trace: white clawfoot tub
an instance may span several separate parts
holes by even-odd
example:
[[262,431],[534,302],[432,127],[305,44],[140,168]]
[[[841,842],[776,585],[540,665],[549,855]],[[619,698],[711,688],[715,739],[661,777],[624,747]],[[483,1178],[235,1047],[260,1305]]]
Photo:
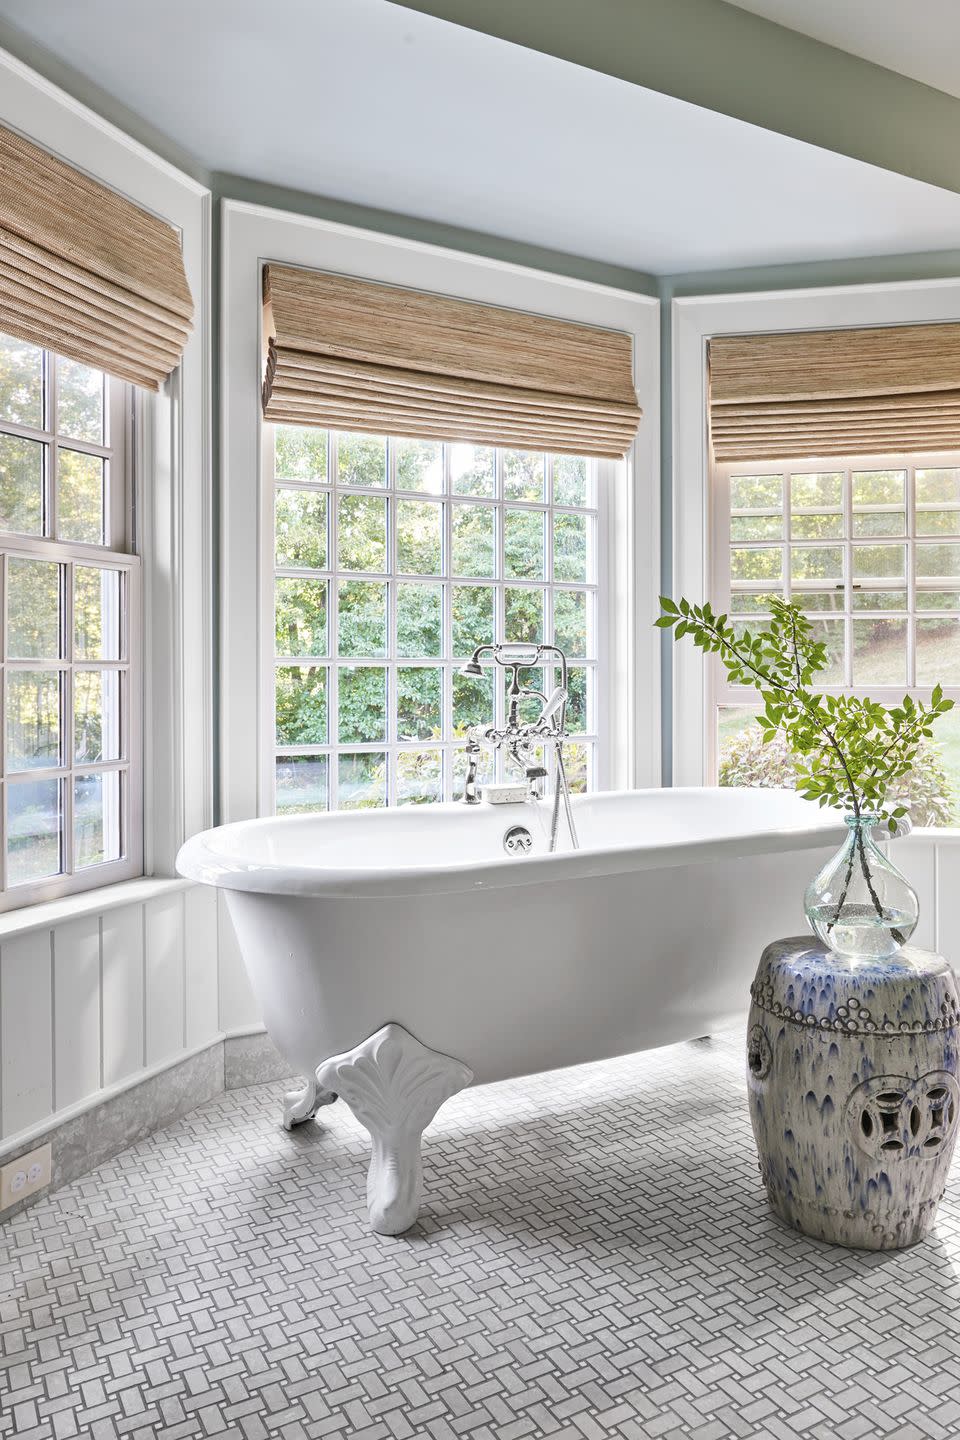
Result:
[[[419,1137],[444,1100],[464,1086],[586,1062],[702,1036],[745,1012],[758,955],[772,938],[802,931],[804,886],[844,838],[843,822],[786,791],[683,789],[595,794],[574,800],[581,850],[547,854],[548,803],[469,807],[457,804],[257,820],[229,825],[197,835],[181,849],[177,867],[186,877],[225,888],[240,947],[267,1029],[292,1069],[309,1078],[303,1091],[287,1098],[284,1124],[300,1123],[339,1094],[373,1137],[368,1190],[371,1224],[382,1233],[399,1233],[414,1223],[421,1196]],[[504,834],[518,824],[532,834],[531,853],[505,853]]]

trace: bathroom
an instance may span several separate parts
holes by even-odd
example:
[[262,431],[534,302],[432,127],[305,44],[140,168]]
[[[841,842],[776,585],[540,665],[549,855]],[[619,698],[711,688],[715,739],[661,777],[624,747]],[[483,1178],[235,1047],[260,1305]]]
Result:
[[[787,745],[795,711],[758,726],[767,699],[661,603],[730,618],[730,644],[783,613],[805,616],[822,691],[838,703],[934,706],[960,697],[960,202],[956,17],[943,5],[909,18],[890,0],[500,2],[350,0],[121,5],[118,0],[0,0],[0,570],[4,731],[0,795],[0,1433],[27,1437],[582,1436],[944,1437],[955,1434],[960,1198],[947,1172],[956,1068],[947,991],[936,1021],[875,1074],[907,1076],[896,1103],[923,1134],[936,1192],[911,1243],[830,1239],[778,1210],[762,1125],[772,1008],[757,967],[786,936],[814,941],[805,894],[847,841],[833,793]],[[906,878],[909,950],[952,963],[960,951],[960,728],[945,708],[884,795],[897,835],[875,852]],[[894,1091],[873,1086],[856,1116],[886,1136]],[[815,1176],[814,1141],[797,1127],[796,1193]],[[839,1016],[869,1048],[877,999]]]

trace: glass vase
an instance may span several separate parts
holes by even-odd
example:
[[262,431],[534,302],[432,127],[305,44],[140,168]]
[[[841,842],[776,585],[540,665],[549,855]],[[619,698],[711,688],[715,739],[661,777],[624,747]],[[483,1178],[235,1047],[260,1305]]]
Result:
[[915,928],[919,917],[918,897],[908,881],[877,846],[877,818],[869,816],[847,816],[848,835],[839,851],[808,886],[805,896],[805,913],[811,929],[836,954],[854,959],[875,959],[891,956],[907,943]]

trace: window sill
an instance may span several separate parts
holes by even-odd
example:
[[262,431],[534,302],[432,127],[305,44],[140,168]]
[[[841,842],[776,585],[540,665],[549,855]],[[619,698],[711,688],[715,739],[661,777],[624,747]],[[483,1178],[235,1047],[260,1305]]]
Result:
[[85,916],[96,915],[127,905],[140,904],[158,897],[175,893],[192,887],[193,882],[177,877],[139,877],[14,910],[0,915],[0,941],[14,936],[40,929],[47,929]]

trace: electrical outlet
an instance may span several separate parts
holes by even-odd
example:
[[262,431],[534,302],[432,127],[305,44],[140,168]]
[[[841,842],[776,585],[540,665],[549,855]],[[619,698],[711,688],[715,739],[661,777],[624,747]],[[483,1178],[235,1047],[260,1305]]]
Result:
[[51,1170],[52,1162],[51,1147],[49,1142],[33,1151],[23,1155],[0,1168],[0,1212],[49,1185],[51,1181]]

